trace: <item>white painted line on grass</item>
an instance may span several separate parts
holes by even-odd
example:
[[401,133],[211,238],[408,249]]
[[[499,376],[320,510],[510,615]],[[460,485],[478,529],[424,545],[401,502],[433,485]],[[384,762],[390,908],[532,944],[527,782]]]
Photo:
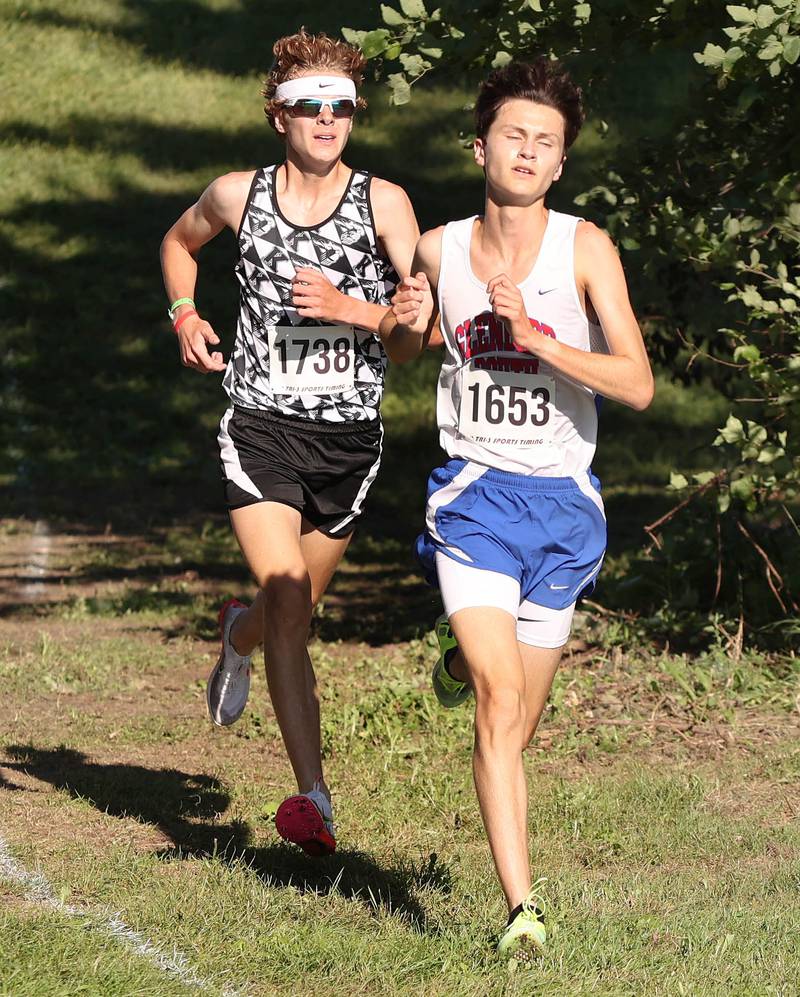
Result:
[[47,574],[52,544],[52,538],[48,524],[43,520],[36,520],[30,542],[31,550],[30,559],[25,566],[26,574],[30,580],[21,585],[19,590],[21,595],[27,598],[35,598],[41,595],[44,587],[43,577]]
[[[83,908],[65,903],[58,898],[47,880],[41,874],[28,871],[13,857],[4,839],[0,836],[0,877],[24,887],[26,899],[39,904],[71,918],[78,918],[107,934],[137,955],[146,959],[157,968],[178,980],[189,988],[211,992],[219,992],[217,985],[198,975],[185,956],[175,948],[168,954],[142,935],[129,927],[124,923],[119,913],[108,914],[89,911]],[[221,992],[221,997],[246,997],[245,992],[225,986]]]

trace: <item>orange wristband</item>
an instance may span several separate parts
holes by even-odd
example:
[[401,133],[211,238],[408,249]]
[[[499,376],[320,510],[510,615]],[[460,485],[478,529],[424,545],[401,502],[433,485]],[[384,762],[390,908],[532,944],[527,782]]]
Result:
[[182,314],[173,324],[173,328],[176,333],[185,320],[187,318],[192,315],[199,315],[195,309],[190,309]]

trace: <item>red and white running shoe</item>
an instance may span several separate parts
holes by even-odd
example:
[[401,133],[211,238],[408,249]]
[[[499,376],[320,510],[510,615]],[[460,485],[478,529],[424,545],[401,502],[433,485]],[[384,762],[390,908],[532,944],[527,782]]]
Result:
[[327,796],[318,787],[320,782],[315,782],[311,792],[292,796],[283,801],[276,812],[275,821],[278,832],[284,839],[299,846],[310,856],[320,857],[332,854],[336,849],[335,831],[331,803]]

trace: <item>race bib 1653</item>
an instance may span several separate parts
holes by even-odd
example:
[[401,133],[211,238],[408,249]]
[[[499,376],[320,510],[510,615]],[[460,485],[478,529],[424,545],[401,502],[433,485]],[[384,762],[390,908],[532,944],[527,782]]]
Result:
[[551,445],[553,440],[553,409],[555,402],[555,378],[518,371],[500,371],[466,368],[462,374],[462,387],[459,414],[459,433],[477,443],[496,447],[527,448]]

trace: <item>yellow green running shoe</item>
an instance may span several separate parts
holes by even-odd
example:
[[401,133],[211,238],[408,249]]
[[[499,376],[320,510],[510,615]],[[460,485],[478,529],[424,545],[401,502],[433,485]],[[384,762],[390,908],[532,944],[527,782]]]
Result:
[[544,903],[537,890],[547,879],[539,879],[533,886],[506,928],[497,945],[498,956],[509,961],[521,963],[532,963],[543,954],[546,948],[546,932],[544,922]]
[[434,691],[441,705],[447,708],[453,708],[464,702],[472,692],[469,685],[454,678],[447,669],[446,660],[450,652],[455,650],[458,645],[452,633],[447,616],[443,614],[435,622],[435,632],[439,646],[440,654],[432,672],[432,682]]

